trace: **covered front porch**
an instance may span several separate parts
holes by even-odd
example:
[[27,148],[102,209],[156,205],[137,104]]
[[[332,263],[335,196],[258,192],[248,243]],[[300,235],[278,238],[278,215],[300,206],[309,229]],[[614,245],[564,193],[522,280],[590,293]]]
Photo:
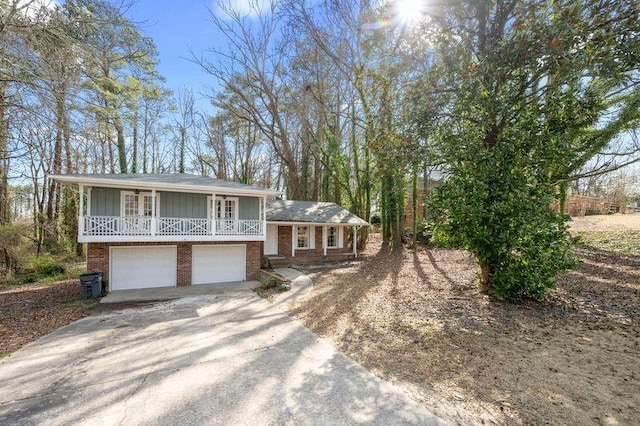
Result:
[[78,233],[80,242],[107,242],[182,241],[219,241],[264,240],[266,233],[265,210],[266,197],[251,196],[212,192],[208,193],[184,191],[180,192],[153,188],[145,190],[139,188],[90,186],[78,185],[80,204]]
[[103,242],[238,241],[264,241],[266,234],[266,201],[279,192],[254,186],[207,177],[184,174],[149,175],[141,174],[87,174],[83,175],[57,175],[51,177],[62,183],[76,186],[79,196],[78,241],[90,243]]

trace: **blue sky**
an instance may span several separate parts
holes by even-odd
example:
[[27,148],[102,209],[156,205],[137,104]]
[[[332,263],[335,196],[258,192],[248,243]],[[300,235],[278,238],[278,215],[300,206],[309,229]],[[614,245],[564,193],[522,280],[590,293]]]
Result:
[[197,55],[203,50],[219,44],[222,40],[213,25],[208,8],[214,10],[216,0],[138,0],[127,13],[128,18],[138,22],[145,21],[141,24],[141,29],[144,34],[154,39],[158,49],[160,62],[158,67],[159,71],[166,79],[166,86],[175,91],[187,86],[193,89],[196,96],[205,91],[207,86],[213,86],[215,82],[212,77],[208,75],[196,64],[188,60],[190,47]]

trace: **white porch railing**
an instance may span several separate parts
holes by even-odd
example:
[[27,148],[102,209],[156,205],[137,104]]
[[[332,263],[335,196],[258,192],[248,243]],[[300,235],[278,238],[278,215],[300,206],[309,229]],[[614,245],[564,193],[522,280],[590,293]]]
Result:
[[204,219],[197,219],[193,218],[189,219],[183,218],[158,218],[158,226],[157,235],[175,235],[177,236],[182,235],[211,235],[210,220]]
[[83,231],[84,235],[97,236],[106,236],[121,235],[125,236],[136,235],[150,235],[152,228],[152,218],[148,217],[125,217],[103,216],[85,216]]
[[259,220],[238,220],[216,219],[216,235],[239,236],[259,236],[263,234],[263,222]]
[[153,237],[184,236],[211,236],[215,235],[239,237],[245,236],[258,237],[264,234],[263,220],[241,220],[186,218],[155,218],[140,216],[127,217],[113,216],[84,216],[81,220],[81,235],[89,237],[147,236]]

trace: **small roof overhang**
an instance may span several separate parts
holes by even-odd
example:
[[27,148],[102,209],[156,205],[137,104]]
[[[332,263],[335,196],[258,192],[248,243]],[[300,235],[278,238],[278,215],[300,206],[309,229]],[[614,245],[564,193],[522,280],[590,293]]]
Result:
[[49,175],[50,178],[67,185],[77,185],[147,190],[151,189],[177,192],[212,193],[218,193],[230,195],[246,195],[266,197],[272,197],[280,195],[280,191],[207,177],[181,173],[171,174],[75,174]]

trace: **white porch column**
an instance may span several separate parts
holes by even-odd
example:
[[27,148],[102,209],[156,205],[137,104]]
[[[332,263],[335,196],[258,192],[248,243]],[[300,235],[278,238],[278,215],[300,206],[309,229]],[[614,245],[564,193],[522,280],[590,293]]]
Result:
[[84,186],[81,184],[79,184],[79,216],[78,231],[78,235],[80,236],[84,235]]
[[211,234],[214,235],[216,234],[216,228],[217,224],[216,220],[217,214],[217,207],[216,194],[215,192],[211,194],[212,200],[211,204],[209,208],[211,209],[210,213],[210,217],[207,219],[210,221],[211,225],[210,230],[211,228]]
[[86,211],[85,215],[87,216],[91,216],[91,199],[92,187],[88,187],[87,190],[87,194]]
[[266,218],[266,204],[267,198],[265,195],[263,198],[262,196],[261,210],[259,218],[262,222],[262,235],[266,237],[266,231],[267,227]]
[[324,225],[322,229],[322,240],[323,254],[326,258],[327,254],[328,236],[328,232],[327,225]]
[[297,243],[296,238],[296,229],[295,225],[292,225],[292,241],[291,245],[292,251],[292,257],[295,257],[295,251]]
[[353,228],[353,242],[352,247],[353,245],[353,251],[354,257],[358,258],[357,257],[357,229],[358,229],[355,225]]
[[152,200],[151,203],[151,211],[152,209],[151,216],[151,235],[154,236],[156,235],[158,223],[156,216],[156,190],[152,188],[151,195]]

